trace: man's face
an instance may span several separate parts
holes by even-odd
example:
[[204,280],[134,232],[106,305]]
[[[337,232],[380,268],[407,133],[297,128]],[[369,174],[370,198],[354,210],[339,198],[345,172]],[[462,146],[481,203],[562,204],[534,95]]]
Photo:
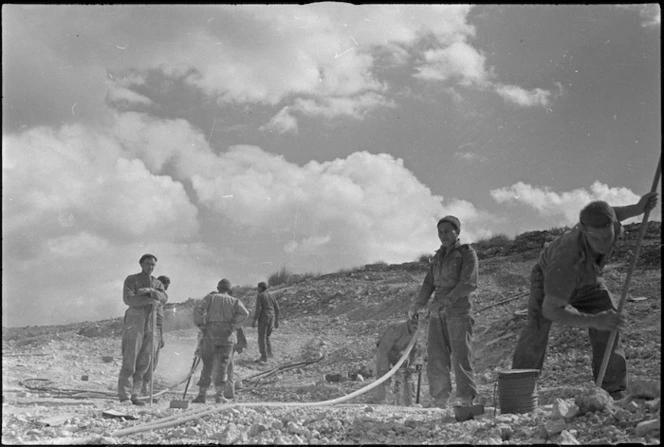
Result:
[[164,282],[163,285],[165,291],[169,289],[168,288],[170,284],[169,282]]
[[597,254],[603,255],[609,252],[610,249],[613,244],[615,237],[614,225],[612,223],[602,227],[594,227],[582,225],[582,230],[593,252]]
[[457,239],[459,234],[456,229],[451,223],[447,222],[443,222],[438,225],[438,236],[440,240],[442,245],[447,248],[451,246],[455,243]]
[[141,264],[142,272],[146,274],[151,275],[155,269],[156,261],[155,259],[150,257],[151,258],[146,258]]

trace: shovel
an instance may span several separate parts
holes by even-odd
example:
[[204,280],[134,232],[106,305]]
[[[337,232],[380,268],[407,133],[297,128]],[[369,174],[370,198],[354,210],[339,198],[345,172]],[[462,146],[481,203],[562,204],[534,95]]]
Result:
[[197,353],[194,358],[193,365],[192,363],[191,373],[187,381],[183,395],[181,400],[175,399],[170,402],[169,408],[178,408],[187,409],[190,401],[186,399],[186,395],[192,378],[197,367],[200,362],[200,357]]

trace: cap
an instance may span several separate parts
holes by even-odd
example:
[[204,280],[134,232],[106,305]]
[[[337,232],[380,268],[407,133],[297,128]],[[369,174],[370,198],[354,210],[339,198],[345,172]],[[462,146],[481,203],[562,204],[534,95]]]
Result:
[[139,264],[142,264],[145,260],[149,258],[153,258],[155,261],[156,263],[157,259],[156,256],[155,256],[151,254],[146,254],[142,255],[139,261]]
[[156,278],[163,284],[167,283],[170,284],[170,278],[164,275],[163,275]]
[[579,219],[581,223],[587,226],[598,228],[604,227],[610,224],[617,222],[617,218],[614,210],[606,201],[593,201],[587,205],[581,210]]
[[218,285],[218,289],[222,289],[227,291],[231,289],[231,285],[230,281],[226,279],[223,279],[219,281]]
[[259,282],[258,285],[259,288],[266,289],[268,288],[267,284],[264,282]]
[[439,220],[437,226],[444,222],[448,222],[454,226],[456,228],[457,232],[460,232],[460,223],[459,219],[454,216],[450,215],[448,215]]

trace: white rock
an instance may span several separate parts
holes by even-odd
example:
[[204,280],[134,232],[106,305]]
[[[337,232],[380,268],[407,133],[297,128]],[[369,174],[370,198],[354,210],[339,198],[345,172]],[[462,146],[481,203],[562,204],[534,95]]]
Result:
[[502,441],[498,438],[491,437],[487,440],[487,444],[492,445],[501,445],[502,443]]
[[660,399],[659,397],[655,399],[650,401],[646,401],[644,405],[645,405],[647,409],[651,412],[656,412],[661,409],[660,408]]
[[580,442],[569,432],[571,431],[563,430],[560,432],[561,440],[561,444],[568,445],[580,445]]
[[648,380],[640,379],[631,379],[628,385],[628,393],[633,397],[641,397],[645,398],[652,399],[656,398],[661,395],[661,386],[660,382]]
[[636,435],[640,437],[644,436],[651,431],[656,430],[660,430],[660,418],[641,422],[636,426]]
[[553,405],[551,416],[552,419],[565,419],[569,420],[576,416],[579,410],[578,406],[573,403],[571,399],[562,399],[556,398]]

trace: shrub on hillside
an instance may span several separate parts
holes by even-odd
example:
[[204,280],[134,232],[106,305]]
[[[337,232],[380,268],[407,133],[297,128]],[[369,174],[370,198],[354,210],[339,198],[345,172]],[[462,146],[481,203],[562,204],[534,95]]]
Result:
[[420,255],[419,255],[417,259],[417,262],[424,263],[428,263],[433,255],[429,253],[424,253]]
[[275,286],[284,284],[288,284],[291,279],[293,275],[290,271],[285,268],[287,267],[282,267],[279,271],[272,273],[268,278],[268,286]]
[[507,235],[503,234],[499,234],[488,239],[482,239],[474,243],[475,247],[481,249],[485,249],[497,247],[502,247],[511,243],[511,239]]

